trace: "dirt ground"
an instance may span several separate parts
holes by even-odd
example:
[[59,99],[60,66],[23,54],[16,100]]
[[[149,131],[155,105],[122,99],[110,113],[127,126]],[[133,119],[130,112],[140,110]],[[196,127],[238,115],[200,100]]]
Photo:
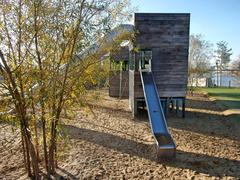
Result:
[[[93,106],[93,110],[94,114],[90,112],[80,111],[75,119],[69,122],[65,127],[69,132],[70,144],[69,150],[65,151],[59,166],[58,173],[66,179],[240,179],[240,122],[230,120],[229,116],[223,116],[224,109],[220,109],[215,102],[202,95],[195,95],[187,98],[186,118],[182,119],[179,115],[173,114],[169,114],[167,118],[169,129],[177,145],[177,151],[176,160],[169,162],[156,162],[156,148],[154,140],[151,133],[146,112],[142,112],[142,116],[136,119],[132,119],[128,104],[128,100],[120,100],[108,97],[107,92],[101,92],[103,100]],[[11,126],[4,124],[0,124],[0,179],[26,179],[22,162],[20,147],[19,131],[12,133]]]

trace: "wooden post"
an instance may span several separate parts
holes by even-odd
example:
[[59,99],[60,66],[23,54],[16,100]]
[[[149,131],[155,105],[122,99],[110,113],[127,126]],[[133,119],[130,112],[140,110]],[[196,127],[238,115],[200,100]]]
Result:
[[119,76],[120,74],[120,80],[119,93],[119,99],[121,99],[122,95],[122,69],[123,65],[122,67],[123,64],[121,60],[120,62],[120,71]]
[[162,103],[163,101],[162,105],[163,111],[166,117],[167,115],[167,99],[163,99]]
[[169,109],[170,103],[170,99],[168,97],[166,100],[166,116],[169,114],[170,108]]
[[171,104],[169,111],[172,112],[174,108],[174,101],[171,97],[170,102],[170,106]]
[[138,106],[138,102],[136,98],[134,98],[134,102],[133,113],[133,117],[134,119],[137,115]]
[[185,118],[185,98],[182,98],[182,118]]
[[180,100],[176,99],[176,110],[175,108],[176,112],[177,114],[179,110],[179,101]]

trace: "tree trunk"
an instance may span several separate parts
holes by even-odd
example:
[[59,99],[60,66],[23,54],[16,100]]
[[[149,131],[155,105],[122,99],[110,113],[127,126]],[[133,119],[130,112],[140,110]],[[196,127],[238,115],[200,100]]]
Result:
[[56,139],[56,128],[54,120],[55,121],[54,119],[53,122],[51,124],[51,137],[49,149],[49,164],[51,172],[51,174],[55,174],[55,155]]
[[33,169],[34,179],[37,179],[35,180],[39,179],[39,166],[36,153],[34,147],[33,142],[32,144],[31,138],[28,137],[27,140],[28,138],[29,148],[31,159],[31,161]]
[[57,153],[57,143],[56,141],[55,148],[55,158],[54,156],[55,160],[55,168],[58,168]]
[[31,100],[32,112],[34,120],[34,125],[33,123],[34,127],[34,132],[35,136],[34,138],[35,144],[35,148],[37,156],[38,161],[40,160],[39,153],[39,145],[38,132],[37,123],[37,119],[36,114],[35,107],[33,99],[33,93],[31,89]]
[[[27,118],[23,118],[27,116],[22,115],[23,119],[22,118],[23,124],[23,131],[25,135],[25,139],[26,145],[27,148],[29,153],[28,154],[30,155],[31,159],[30,163],[31,163],[33,169],[34,179],[39,179],[39,166],[36,153],[34,146],[32,142],[31,132],[28,130],[30,129],[28,124],[27,122]],[[25,114],[24,111],[23,114]]]
[[23,155],[24,165],[27,172],[27,164],[26,159],[26,155],[25,151],[26,151],[24,143],[24,140],[23,135],[21,130],[21,139],[22,147]]
[[39,153],[39,147],[38,138],[38,134],[37,125],[36,118],[34,118],[34,127],[35,139],[34,137],[35,144],[35,148],[38,161],[40,160]]
[[26,141],[25,132],[24,134],[22,123],[21,126],[21,135],[22,147],[24,160],[24,164],[29,177],[31,177],[32,176],[30,162],[29,149],[27,144]]
[[45,126],[46,122],[44,118],[45,117],[42,117],[42,130],[43,136],[42,134],[43,138],[43,146],[44,154],[45,164],[45,168],[48,174],[49,170],[48,157],[47,147],[46,136],[46,124]]

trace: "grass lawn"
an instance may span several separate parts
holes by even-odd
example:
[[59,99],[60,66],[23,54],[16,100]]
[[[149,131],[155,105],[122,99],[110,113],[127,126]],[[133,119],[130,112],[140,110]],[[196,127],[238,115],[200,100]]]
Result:
[[219,103],[227,108],[232,109],[240,109],[240,88],[197,88],[196,91],[207,92],[209,96],[210,96],[216,99]]

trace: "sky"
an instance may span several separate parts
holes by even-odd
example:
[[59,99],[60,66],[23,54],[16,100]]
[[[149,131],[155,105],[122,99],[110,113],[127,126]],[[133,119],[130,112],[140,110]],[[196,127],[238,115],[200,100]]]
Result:
[[232,48],[233,52],[232,59],[235,59],[240,53],[240,0],[132,0],[132,5],[137,8],[137,12],[160,13],[191,13],[190,28],[190,34],[202,34],[204,39],[216,44],[216,42],[223,41],[221,40],[228,42],[229,47]]

